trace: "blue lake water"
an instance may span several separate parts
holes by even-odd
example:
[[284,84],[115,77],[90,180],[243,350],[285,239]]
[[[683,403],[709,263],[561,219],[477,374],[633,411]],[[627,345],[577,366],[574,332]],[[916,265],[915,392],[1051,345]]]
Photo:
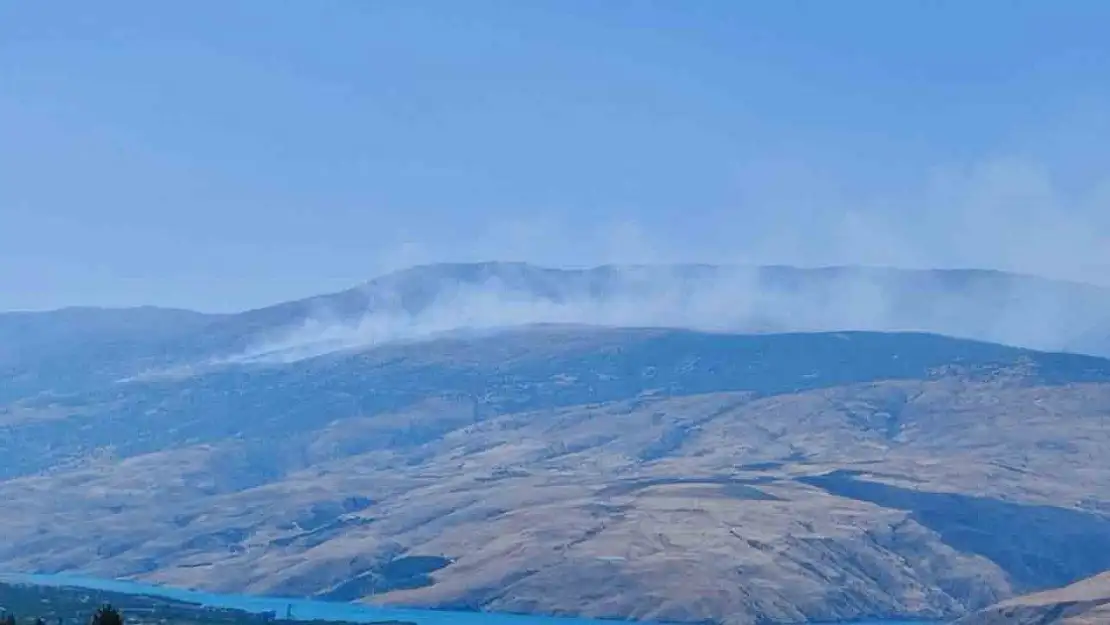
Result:
[[[53,574],[0,573],[0,581],[57,586],[68,586],[125,593],[150,595],[191,602],[213,607],[238,609],[258,613],[272,611],[283,617],[288,606],[292,606],[293,618],[303,620],[320,619],[359,622],[394,620],[412,622],[421,625],[618,625],[618,621],[475,613],[373,607],[368,605],[291,598],[220,594],[126,581]],[[851,625],[927,625],[921,621],[855,621]]]

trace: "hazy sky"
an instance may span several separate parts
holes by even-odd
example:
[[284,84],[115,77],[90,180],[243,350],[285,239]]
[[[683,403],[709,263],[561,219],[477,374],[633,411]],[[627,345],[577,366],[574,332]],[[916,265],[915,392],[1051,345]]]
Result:
[[663,261],[839,263],[998,267],[1110,283],[1110,164],[1110,1],[967,2],[605,1],[256,1],[126,2],[76,1],[0,3],[0,309],[153,304],[226,311],[344,287],[391,268],[439,260],[504,259],[563,265]]

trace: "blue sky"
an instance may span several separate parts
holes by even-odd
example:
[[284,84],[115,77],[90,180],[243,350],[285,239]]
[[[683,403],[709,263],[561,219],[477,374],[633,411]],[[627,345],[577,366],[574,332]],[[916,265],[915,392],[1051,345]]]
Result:
[[1110,274],[1110,2],[920,2],[562,1],[80,2],[0,3],[0,309],[153,304],[213,310],[238,309],[349,286],[390,268],[442,260],[507,259],[559,265],[672,261],[997,267],[1093,281]]

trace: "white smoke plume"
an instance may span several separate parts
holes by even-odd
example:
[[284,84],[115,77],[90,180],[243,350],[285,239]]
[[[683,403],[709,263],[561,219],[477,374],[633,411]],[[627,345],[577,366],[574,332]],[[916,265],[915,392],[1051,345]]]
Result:
[[[336,313],[327,296],[314,300],[312,315],[263,339],[232,361],[291,361],[342,350],[361,349],[395,341],[418,340],[458,331],[477,331],[536,324],[574,324],[615,327],[666,327],[718,332],[796,332],[854,330],[887,331],[923,331],[1047,350],[1080,349],[1087,335],[1098,335],[1110,311],[1110,291],[1088,286],[991,272],[935,272],[848,268],[814,269],[687,266],[627,266],[577,270],[552,270],[522,264],[492,263],[480,265],[433,265],[402,272],[369,284],[358,293],[372,303],[358,315]],[[430,293],[416,306],[405,306],[405,289]]]

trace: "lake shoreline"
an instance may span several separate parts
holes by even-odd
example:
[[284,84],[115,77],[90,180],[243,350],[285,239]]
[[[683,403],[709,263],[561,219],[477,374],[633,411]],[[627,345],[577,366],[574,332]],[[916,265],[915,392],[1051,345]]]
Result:
[[[312,598],[227,594],[141,582],[65,574],[42,574],[0,571],[0,582],[86,589],[171,600],[211,608],[239,610],[253,614],[275,613],[278,617],[300,622],[327,620],[357,623],[405,622],[417,625],[675,625],[654,622],[613,619],[595,619],[471,611],[452,611],[416,608],[383,607],[351,602],[330,601]],[[904,618],[886,619],[860,619],[841,621],[811,621],[805,625],[943,625],[945,621]]]

